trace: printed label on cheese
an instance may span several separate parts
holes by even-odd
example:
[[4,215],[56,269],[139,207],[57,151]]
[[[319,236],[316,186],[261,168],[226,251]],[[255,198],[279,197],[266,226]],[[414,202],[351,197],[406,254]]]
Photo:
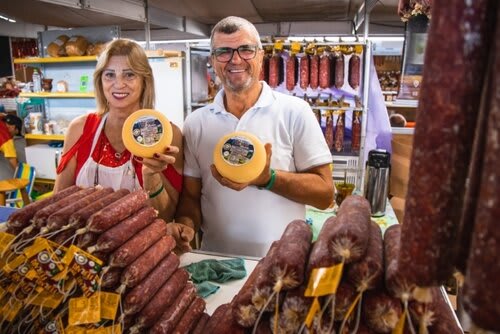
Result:
[[133,137],[136,142],[140,145],[147,146],[152,146],[159,142],[161,139],[164,131],[163,126],[159,119],[153,117],[145,116],[137,119],[133,124]]
[[255,151],[254,145],[247,139],[242,137],[232,137],[227,140],[223,145],[221,153],[224,160],[229,164],[235,166],[239,166],[247,164],[253,158]]

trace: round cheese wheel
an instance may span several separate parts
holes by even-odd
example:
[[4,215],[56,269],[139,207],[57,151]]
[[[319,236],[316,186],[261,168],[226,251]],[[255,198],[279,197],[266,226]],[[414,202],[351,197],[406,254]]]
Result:
[[171,144],[173,135],[172,131],[172,127],[170,122],[165,115],[158,111],[151,109],[141,109],[130,115],[125,121],[122,130],[122,139],[126,148],[135,156],[146,158],[151,158],[156,153],[164,153],[166,148]]
[[266,152],[263,143],[254,135],[250,133],[240,131],[228,134],[221,138],[214,149],[213,156],[215,167],[222,176],[234,182],[241,183],[247,183],[253,180],[261,174],[265,167],[266,163]]

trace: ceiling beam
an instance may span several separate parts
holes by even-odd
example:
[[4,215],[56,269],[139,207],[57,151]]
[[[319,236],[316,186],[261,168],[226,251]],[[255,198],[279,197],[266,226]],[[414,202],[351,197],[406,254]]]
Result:
[[149,23],[152,25],[170,29],[195,35],[206,37],[210,35],[210,28],[209,26],[187,18],[173,14],[161,9],[151,6],[147,6]]
[[146,22],[146,13],[145,4],[143,0],[138,1],[128,0],[108,0],[104,1],[100,0],[81,0],[84,9],[115,16],[130,19],[136,21],[142,22]]
[[276,23],[256,23],[255,25],[261,36],[281,36],[285,37],[292,36],[310,36],[347,35],[351,34],[352,28],[352,21],[346,20],[344,21],[330,21],[326,22],[316,21],[282,22]]

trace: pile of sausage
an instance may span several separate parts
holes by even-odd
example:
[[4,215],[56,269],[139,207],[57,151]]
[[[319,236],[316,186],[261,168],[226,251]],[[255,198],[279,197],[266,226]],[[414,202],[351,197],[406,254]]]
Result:
[[295,90],[303,92],[309,89],[315,91],[319,89],[323,90],[328,89],[339,89],[351,87],[348,89],[357,90],[360,84],[361,76],[361,59],[359,54],[350,52],[346,53],[336,50],[330,50],[317,54],[312,54],[304,53],[297,55],[288,51],[265,55],[260,75],[260,80],[266,81],[271,88],[276,88],[283,83],[287,91],[291,92]]
[[[121,310],[114,322],[122,324],[123,329],[131,333],[142,333],[148,330],[152,333],[189,333],[205,310],[205,301],[196,294],[195,286],[188,280],[188,272],[179,267],[179,259],[173,251],[176,242],[167,232],[167,224],[161,219],[157,218],[157,212],[147,204],[148,194],[142,190],[131,192],[124,190],[114,191],[110,188],[82,188],[72,186],[46,199],[35,202],[11,214],[7,223],[7,232],[18,236],[11,246],[13,251],[20,253],[33,242],[33,237],[41,236],[67,247],[73,244],[102,260],[104,264],[100,279],[100,287],[102,291],[115,291],[121,295]],[[25,329],[22,318],[10,322],[7,328],[14,330],[17,326]],[[8,280],[2,279],[2,287],[8,284]],[[70,297],[77,297],[79,292],[74,292]],[[57,310],[66,309],[63,303]],[[109,321],[100,326],[109,325]]]
[[498,256],[500,241],[500,231],[497,224],[500,213],[500,181],[498,133],[500,129],[500,96],[498,90],[500,86],[500,7],[498,1],[491,0],[467,1],[453,0],[445,2],[433,1],[432,16],[426,47],[424,74],[416,117],[417,127],[415,131],[399,258],[400,273],[408,280],[404,283],[409,287],[417,286],[421,295],[429,295],[428,288],[442,284],[458,270],[464,277],[463,295],[464,308],[476,326],[485,330],[500,331],[500,293],[497,282],[500,271]]
[[[386,230],[384,241],[380,226],[371,221],[369,203],[362,196],[352,195],[343,201],[336,216],[327,219],[313,244],[311,230],[304,221],[297,220],[290,223],[279,240],[273,243],[266,256],[261,259],[242,288],[230,303],[219,306],[207,322],[204,333],[321,333],[392,333],[402,316],[406,306],[415,331],[420,325],[431,333],[453,334],[462,332],[445,297],[438,288],[433,291],[433,298],[424,303],[402,295],[395,266],[399,249],[400,225],[395,225]],[[342,277],[335,294],[329,294],[319,297],[321,312],[316,313],[309,328],[304,323],[314,301],[314,297],[305,296],[310,277],[314,269],[334,266],[344,263]],[[405,333],[410,331],[410,325],[406,323]],[[359,309],[359,316],[354,312],[350,308]]]

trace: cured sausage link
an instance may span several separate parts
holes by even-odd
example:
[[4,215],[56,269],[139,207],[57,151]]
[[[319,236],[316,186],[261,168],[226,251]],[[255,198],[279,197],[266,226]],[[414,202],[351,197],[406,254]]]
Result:
[[401,317],[403,310],[400,300],[390,296],[383,290],[373,290],[365,293],[362,307],[362,311],[366,325],[378,333],[390,333],[395,328],[399,318]]
[[193,328],[196,324],[198,320],[204,312],[206,305],[205,301],[200,297],[196,296],[193,301],[188,307],[188,308],[177,324],[173,332],[175,334],[188,334]]
[[190,282],[188,282],[176,299],[166,310],[161,316],[157,323],[153,326],[150,332],[152,334],[164,334],[171,333],[181,318],[183,314],[187,309],[196,296],[196,289],[194,285]]
[[150,328],[159,319],[162,314],[174,301],[186,284],[189,276],[188,272],[183,269],[177,269],[140,312],[137,321],[137,328]]
[[105,196],[113,192],[113,188],[102,188],[104,189],[99,189],[78,200],[73,202],[62,208],[56,212],[50,215],[47,220],[47,227],[50,231],[54,231],[59,229],[68,224],[70,216],[78,210],[83,208]]
[[[169,256],[170,252],[175,248],[175,239],[169,235],[165,235],[142,254],[124,270],[121,280],[127,287],[134,287],[146,277],[155,267],[160,261]],[[172,259],[169,263],[171,266],[177,262]]]
[[118,200],[129,193],[129,190],[125,189],[121,189],[114,192],[75,212],[70,216],[69,221],[70,226],[77,228],[81,228],[86,223],[90,216],[97,212],[103,208]]
[[349,69],[348,80],[349,84],[353,89],[357,89],[359,87],[360,83],[360,70],[361,62],[360,58],[357,54],[353,54],[350,59],[349,62]]
[[314,90],[318,88],[319,84],[319,64],[320,60],[318,55],[312,55],[310,61],[310,87]]
[[242,334],[246,333],[245,328],[240,326],[234,321],[233,316],[231,310],[230,304],[222,304],[216,309],[208,321],[205,327],[204,332],[206,334]]
[[7,226],[14,229],[23,229],[29,225],[30,221],[37,212],[43,208],[48,206],[82,189],[75,185],[69,187],[64,189],[57,193],[47,198],[35,201],[20,209],[15,211],[8,217]]
[[152,207],[144,207],[136,213],[117,224],[100,235],[96,243],[96,249],[105,252],[112,252],[123,244],[138,232],[150,224],[157,216],[157,211]]
[[300,70],[300,86],[303,90],[307,89],[307,88],[309,84],[309,78],[310,58],[307,54],[300,58],[300,62],[299,66]]
[[[432,9],[432,23],[429,30],[424,63],[426,72],[434,75],[424,76],[420,91],[421,95],[416,117],[416,124],[428,125],[415,128],[404,220],[402,227],[399,269],[407,280],[419,286],[434,286],[443,284],[453,273],[456,254],[454,244],[457,237],[461,210],[463,202],[467,173],[479,106],[479,99],[486,70],[486,57],[492,44],[493,28],[496,13],[494,1],[482,0],[472,2],[455,0],[445,2],[434,2]],[[473,46],[468,43],[471,33],[475,36]],[[429,109],[440,110],[438,114],[427,113]],[[448,29],[457,25],[460,29]],[[448,12],[453,7],[453,16]]]
[[386,288],[389,294],[404,301],[409,300],[411,296],[411,288],[400,273],[398,269],[398,257],[400,249],[401,224],[396,224],[388,227],[384,234],[385,282]]
[[206,332],[204,330],[207,323],[211,316],[206,313],[203,313],[198,320],[195,327],[194,328],[191,333],[194,334],[202,334]]
[[111,254],[110,260],[109,264],[113,267],[125,267],[130,264],[150,247],[154,243],[167,233],[167,225],[162,219],[156,219],[155,221],[146,227]]
[[143,190],[137,190],[123,197],[119,200],[111,204],[97,212],[90,217],[87,225],[89,230],[96,233],[102,233],[141,208],[145,205],[148,198],[147,192]]

